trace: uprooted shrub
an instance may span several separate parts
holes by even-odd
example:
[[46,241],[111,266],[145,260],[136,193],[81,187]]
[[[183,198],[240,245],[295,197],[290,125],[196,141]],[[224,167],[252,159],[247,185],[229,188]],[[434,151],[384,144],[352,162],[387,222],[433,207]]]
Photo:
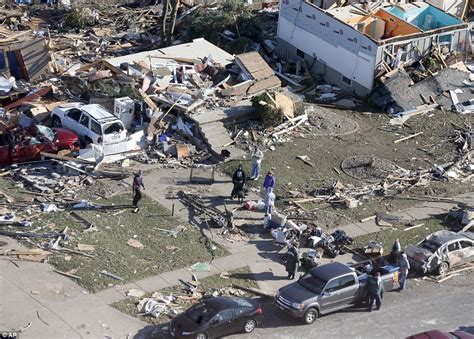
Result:
[[263,95],[256,96],[252,98],[252,105],[255,110],[257,116],[261,119],[262,123],[265,128],[274,127],[280,124],[284,121],[284,116],[280,108],[275,108],[274,105],[266,94],[261,94]]

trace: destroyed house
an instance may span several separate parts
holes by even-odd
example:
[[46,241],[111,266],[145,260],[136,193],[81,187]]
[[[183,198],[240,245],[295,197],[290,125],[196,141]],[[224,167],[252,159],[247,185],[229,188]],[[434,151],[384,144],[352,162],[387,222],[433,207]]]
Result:
[[333,84],[362,96],[367,95],[374,88],[374,78],[381,72],[396,68],[403,64],[418,60],[422,56],[427,56],[434,44],[450,52],[467,52],[469,43],[469,29],[467,24],[455,17],[445,13],[432,5],[422,2],[416,2],[405,4],[387,4],[382,6],[378,3],[353,5],[324,10],[307,1],[301,0],[281,0],[278,27],[278,53],[283,60],[304,60],[312,72],[323,77],[327,83]]
[[6,42],[0,42],[0,75],[8,78],[12,76],[17,80],[36,81],[41,80],[41,76],[47,72],[50,59],[49,50],[48,52],[46,40],[42,38],[25,39],[19,41],[10,41],[13,39],[6,39]]

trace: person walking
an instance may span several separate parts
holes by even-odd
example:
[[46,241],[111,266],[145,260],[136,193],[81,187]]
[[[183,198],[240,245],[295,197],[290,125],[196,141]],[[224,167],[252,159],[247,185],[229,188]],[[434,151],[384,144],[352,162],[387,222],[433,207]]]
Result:
[[384,288],[383,283],[380,277],[380,272],[377,271],[372,275],[369,276],[367,281],[368,297],[369,301],[368,302],[368,312],[372,312],[374,300],[376,304],[376,310],[379,310],[381,307],[381,300],[383,297]]
[[270,193],[272,193],[276,183],[276,180],[274,176],[272,171],[270,170],[265,177],[263,185],[265,191],[264,196],[265,208],[266,214],[269,209],[270,195]]
[[400,286],[399,291],[403,291],[404,290],[406,286],[406,282],[408,274],[410,268],[410,264],[408,260],[407,256],[405,252],[401,252],[400,259],[400,280],[399,278]]
[[234,185],[233,189],[231,193],[231,199],[234,199],[234,197],[240,195],[238,194],[243,194],[243,190],[246,179],[246,175],[243,169],[243,168],[242,164],[239,164],[238,169],[234,172],[233,179],[233,185]]
[[256,145],[252,154],[252,164],[251,175],[250,179],[253,180],[258,180],[260,175],[261,163],[263,159],[263,152]]
[[288,245],[287,260],[285,264],[285,269],[288,274],[288,279],[293,279],[295,278],[295,274],[298,269],[299,265],[299,259],[298,242],[294,241]]
[[145,187],[143,181],[142,171],[140,169],[135,175],[133,181],[132,188],[132,192],[134,195],[132,205],[134,208],[133,213],[138,213],[139,211],[138,202],[142,199],[141,188],[145,189]]

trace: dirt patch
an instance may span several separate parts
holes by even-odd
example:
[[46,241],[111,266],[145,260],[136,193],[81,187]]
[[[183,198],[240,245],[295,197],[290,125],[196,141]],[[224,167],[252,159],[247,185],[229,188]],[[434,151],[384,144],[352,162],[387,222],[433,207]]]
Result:
[[356,121],[335,113],[328,109],[323,107],[314,107],[314,110],[309,105],[307,110],[308,114],[308,120],[309,126],[307,125],[304,127],[309,130],[309,135],[316,136],[325,136],[329,135],[336,136],[340,136],[354,133],[360,128]]
[[[276,145],[274,151],[265,150],[262,166],[262,173],[273,167],[276,178],[275,193],[277,197],[276,205],[284,211],[294,197],[291,192],[298,191],[302,193],[301,199],[318,188],[338,180],[345,186],[351,185],[355,187],[367,185],[365,181],[350,175],[340,169],[341,163],[347,158],[356,156],[381,158],[408,170],[421,171],[434,168],[436,164],[448,163],[457,157],[456,145],[451,142],[454,129],[469,123],[470,117],[438,111],[427,115],[410,118],[404,126],[389,126],[390,115],[384,114],[326,109],[336,115],[351,119],[357,116],[359,128],[355,133],[340,136],[312,136],[303,130],[297,133],[304,135]],[[364,203],[353,209],[334,209],[334,210],[355,220],[371,215],[378,211],[386,211],[393,212],[416,205],[414,202],[400,199],[382,197]],[[456,180],[451,182],[437,181],[432,182],[426,187],[413,187],[409,192],[410,194],[443,196],[450,197],[474,190],[474,181],[461,182]],[[246,172],[250,173],[250,161],[230,161],[223,164],[222,170],[230,176],[241,162]],[[423,131],[423,135],[394,145],[394,140]],[[263,175],[259,180],[248,182],[248,187],[262,190]],[[295,158],[295,155],[307,155],[315,167],[312,167]],[[314,203],[302,203],[306,210],[327,208]],[[349,222],[337,216],[333,222],[334,227]],[[331,224],[330,219],[322,221],[325,224]],[[322,108],[315,106],[317,112]]]
[[340,167],[346,174],[356,179],[360,179],[369,182],[377,182],[385,178],[389,174],[396,170],[398,167],[391,162],[385,159],[378,158],[373,156],[353,156],[347,158],[343,160]]

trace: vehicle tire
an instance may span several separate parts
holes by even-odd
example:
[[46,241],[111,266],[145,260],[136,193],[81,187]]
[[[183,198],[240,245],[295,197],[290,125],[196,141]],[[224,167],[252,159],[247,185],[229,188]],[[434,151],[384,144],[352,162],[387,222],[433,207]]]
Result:
[[318,311],[314,308],[309,308],[304,314],[303,318],[303,322],[306,324],[312,324],[318,317]]
[[88,137],[87,136],[83,139],[85,140],[85,144],[87,145],[92,143],[92,140]]
[[437,267],[436,272],[437,275],[441,275],[446,274],[449,270],[449,264],[447,262],[443,262]]
[[54,115],[52,118],[52,126],[55,127],[59,128],[63,126],[62,125],[60,118],[58,116]]
[[199,333],[196,335],[196,339],[207,339],[207,334],[205,333]]
[[257,325],[256,321],[252,319],[250,319],[246,321],[244,325],[244,331],[245,333],[249,333],[253,332]]

